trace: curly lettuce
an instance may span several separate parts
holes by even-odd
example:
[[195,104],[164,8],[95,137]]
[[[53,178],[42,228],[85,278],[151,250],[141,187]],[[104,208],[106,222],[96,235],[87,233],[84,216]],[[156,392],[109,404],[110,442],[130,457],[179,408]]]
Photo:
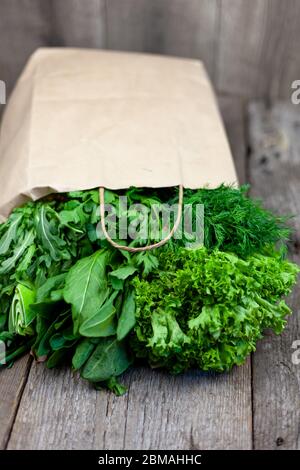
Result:
[[136,356],[147,358],[152,367],[164,367],[174,373],[178,373],[194,366],[202,370],[225,371],[236,365],[242,364],[249,353],[255,350],[257,341],[261,338],[265,329],[270,327],[277,335],[281,332],[291,311],[281,297],[287,295],[295,282],[299,268],[294,264],[281,258],[278,253],[267,256],[258,254],[249,257],[245,260],[239,258],[234,254],[222,252],[216,249],[210,252],[205,247],[194,250],[181,249],[176,251],[162,250],[158,255],[159,267],[148,276],[142,279],[137,276],[133,279],[136,295],[136,324],[131,344]]

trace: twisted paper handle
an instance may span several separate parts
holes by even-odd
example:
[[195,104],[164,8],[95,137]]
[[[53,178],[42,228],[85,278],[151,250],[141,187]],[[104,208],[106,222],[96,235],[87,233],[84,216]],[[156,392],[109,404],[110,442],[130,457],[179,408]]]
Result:
[[172,237],[176,231],[179,225],[181,218],[182,214],[183,198],[183,185],[179,185],[179,190],[178,211],[176,220],[173,227],[167,236],[159,242],[141,247],[130,247],[118,244],[112,240],[107,231],[105,225],[105,200],[104,196],[105,188],[101,187],[99,188],[100,208],[100,219],[102,230],[106,238],[111,245],[116,248],[125,251],[132,252],[132,253],[152,250],[161,246],[168,242]]

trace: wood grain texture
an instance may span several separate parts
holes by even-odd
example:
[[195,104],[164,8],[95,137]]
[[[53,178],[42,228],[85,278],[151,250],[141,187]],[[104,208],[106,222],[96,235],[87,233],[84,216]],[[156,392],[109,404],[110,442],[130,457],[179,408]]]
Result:
[[9,443],[8,449],[199,449],[203,448],[216,449],[251,449],[251,404],[250,367],[249,362],[244,366],[235,369],[229,374],[211,376],[192,372],[176,378],[158,371],[154,372],[148,369],[139,368],[126,374],[125,381],[129,388],[127,395],[118,398],[107,392],[95,392],[87,383],[76,377],[68,370],[49,371],[42,365],[33,364],[25,391],[22,398]]
[[23,66],[31,53],[39,46],[59,46],[104,48],[157,53],[196,58],[203,60],[218,91],[250,98],[255,97],[273,98],[282,97],[288,98],[291,93],[291,83],[300,77],[300,56],[297,51],[300,38],[300,0],[186,0],[87,0],[0,0],[0,78],[6,81],[8,92],[10,92]]
[[106,4],[105,0],[89,0],[84,2],[81,0],[50,0],[49,9],[52,26],[51,45],[55,45],[67,47],[77,47],[100,48],[106,47],[107,39],[107,29]]
[[245,110],[246,106],[243,99],[237,96],[223,95],[219,95],[218,102],[224,123],[230,145],[236,168],[240,184],[244,184],[247,179],[247,147],[245,115]]
[[257,97],[274,98],[278,96],[289,97],[291,81],[296,79],[300,71],[300,59],[297,50],[300,38],[299,20],[300,10],[299,2],[292,0],[251,0],[222,0],[221,5],[219,44],[216,85],[219,92],[225,92],[233,94],[239,94],[250,98]]
[[[299,283],[289,300],[294,315],[289,318],[287,327],[281,336],[270,334],[259,343],[257,350],[253,357],[254,434],[254,444],[256,449],[300,449],[300,437],[299,433],[300,415],[300,366],[292,363],[292,345],[295,340],[300,339],[300,288]],[[249,109],[250,135],[251,154],[250,159],[250,173],[252,185],[252,194],[263,198],[267,206],[280,213],[292,213],[296,216],[291,222],[296,230],[291,245],[291,254],[296,262],[300,264],[300,183],[300,167],[299,163],[300,147],[299,131],[300,127],[300,117],[299,108],[288,103],[278,103],[268,109],[261,103],[253,103]]]
[[26,356],[15,363],[13,367],[9,369],[0,370],[0,395],[1,399],[0,414],[0,449],[4,449],[9,439],[10,434],[14,421],[22,394],[28,375],[31,362],[31,357]]
[[197,58],[203,60],[210,75],[214,77],[215,57],[218,35],[218,9],[216,0],[190,0],[186,2],[179,0],[156,0],[152,1],[146,0],[107,0],[108,49],[130,50]]
[[36,48],[44,46],[105,47],[106,43],[106,15],[105,0],[90,0],[86,3],[79,0],[66,0],[62,1],[56,0],[0,0],[0,78],[6,82],[8,95],[9,94],[27,59]]

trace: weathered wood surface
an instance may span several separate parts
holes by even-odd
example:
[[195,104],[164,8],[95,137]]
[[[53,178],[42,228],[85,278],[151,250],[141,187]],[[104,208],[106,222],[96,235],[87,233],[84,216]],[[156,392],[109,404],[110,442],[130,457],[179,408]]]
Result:
[[0,373],[0,424],[0,449],[5,448],[8,442],[20,401],[29,373],[31,362],[31,358],[27,356],[18,361],[13,368],[1,370]]
[[[281,336],[270,335],[259,343],[257,350],[253,357],[254,436],[254,447],[260,449],[300,449],[300,364],[292,364],[293,342],[300,339],[300,284],[294,290],[289,302],[294,314],[289,318],[287,327]],[[294,226],[295,232],[291,245],[291,253],[295,261],[300,265],[300,133],[300,107],[287,103],[278,103],[268,109],[261,103],[253,103],[249,109],[249,118],[250,126],[249,141],[251,148],[250,161],[250,174],[253,195],[262,197],[266,205],[279,213],[296,214],[291,222]]]
[[218,449],[244,449],[251,448],[251,401],[250,366],[249,362],[243,367],[236,369],[231,373],[214,377],[191,373],[176,377],[142,368],[126,373],[125,382],[129,387],[127,395],[118,398],[107,392],[96,392],[79,378],[74,378],[69,370],[48,371],[41,365],[33,364],[8,445],[8,449],[167,449],[199,449],[203,448]]
[[[180,377],[171,377],[166,374],[141,368],[127,373],[125,379],[130,391],[126,396],[118,398],[107,392],[96,392],[87,384],[67,370],[49,371],[41,364],[33,364],[28,379],[13,426],[8,444],[9,449],[77,448],[120,449],[149,449],[153,448],[186,449],[208,448],[213,449],[250,449],[252,444],[251,378],[250,360],[243,367],[237,368],[230,374],[213,376],[191,372]],[[227,126],[232,137],[232,149],[237,152],[236,159],[238,168],[243,168],[239,163],[239,157],[245,162],[244,130],[240,123],[242,106],[235,100],[227,98],[223,100],[222,108],[226,115]]]
[[300,58],[298,53],[299,35],[300,5],[297,0],[238,0],[222,0],[221,7],[218,55],[217,59],[218,74],[216,78],[216,86],[219,91],[239,95],[250,98],[259,97],[267,98],[290,97],[291,82],[299,77]]
[[[82,0],[0,0],[0,79],[6,83],[8,97],[29,56],[39,47],[83,47],[106,48],[106,5],[105,0],[91,0],[83,2]],[[0,117],[5,106],[0,106]]]
[[205,63],[210,75],[215,76],[215,66],[216,48],[218,44],[219,10],[217,2],[209,0],[190,0],[186,2],[179,0],[150,1],[144,0],[126,0],[121,2],[117,0],[109,0],[107,4],[107,33],[108,41],[106,46],[110,49],[114,49],[156,53],[186,57],[192,57],[201,58]]
[[168,54],[202,59],[206,65],[215,86],[219,93],[232,94],[250,98],[257,97],[289,97],[291,92],[291,83],[300,77],[300,56],[298,52],[298,46],[300,39],[300,0],[224,0],[87,0],[0,0],[0,79],[5,80],[9,92],[29,55],[39,46],[61,46],[90,47],[129,50]]
[[218,98],[218,102],[221,113],[233,156],[240,184],[244,184],[247,180],[247,134],[245,118],[245,114],[246,106],[243,100],[239,96],[220,95]]

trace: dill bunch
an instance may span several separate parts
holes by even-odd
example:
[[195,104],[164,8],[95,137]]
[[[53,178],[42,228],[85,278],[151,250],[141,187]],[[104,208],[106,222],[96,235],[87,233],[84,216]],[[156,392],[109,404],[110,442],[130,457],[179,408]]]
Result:
[[243,258],[245,258],[257,252],[262,254],[269,246],[280,245],[276,248],[284,248],[286,243],[289,238],[291,230],[287,223],[289,216],[279,216],[275,214],[263,207],[262,202],[258,199],[253,199],[247,196],[249,185],[244,185],[239,188],[222,185],[215,189],[185,190],[184,200],[184,204],[204,204],[204,244],[206,248],[211,249],[217,248],[222,251],[232,252]]

